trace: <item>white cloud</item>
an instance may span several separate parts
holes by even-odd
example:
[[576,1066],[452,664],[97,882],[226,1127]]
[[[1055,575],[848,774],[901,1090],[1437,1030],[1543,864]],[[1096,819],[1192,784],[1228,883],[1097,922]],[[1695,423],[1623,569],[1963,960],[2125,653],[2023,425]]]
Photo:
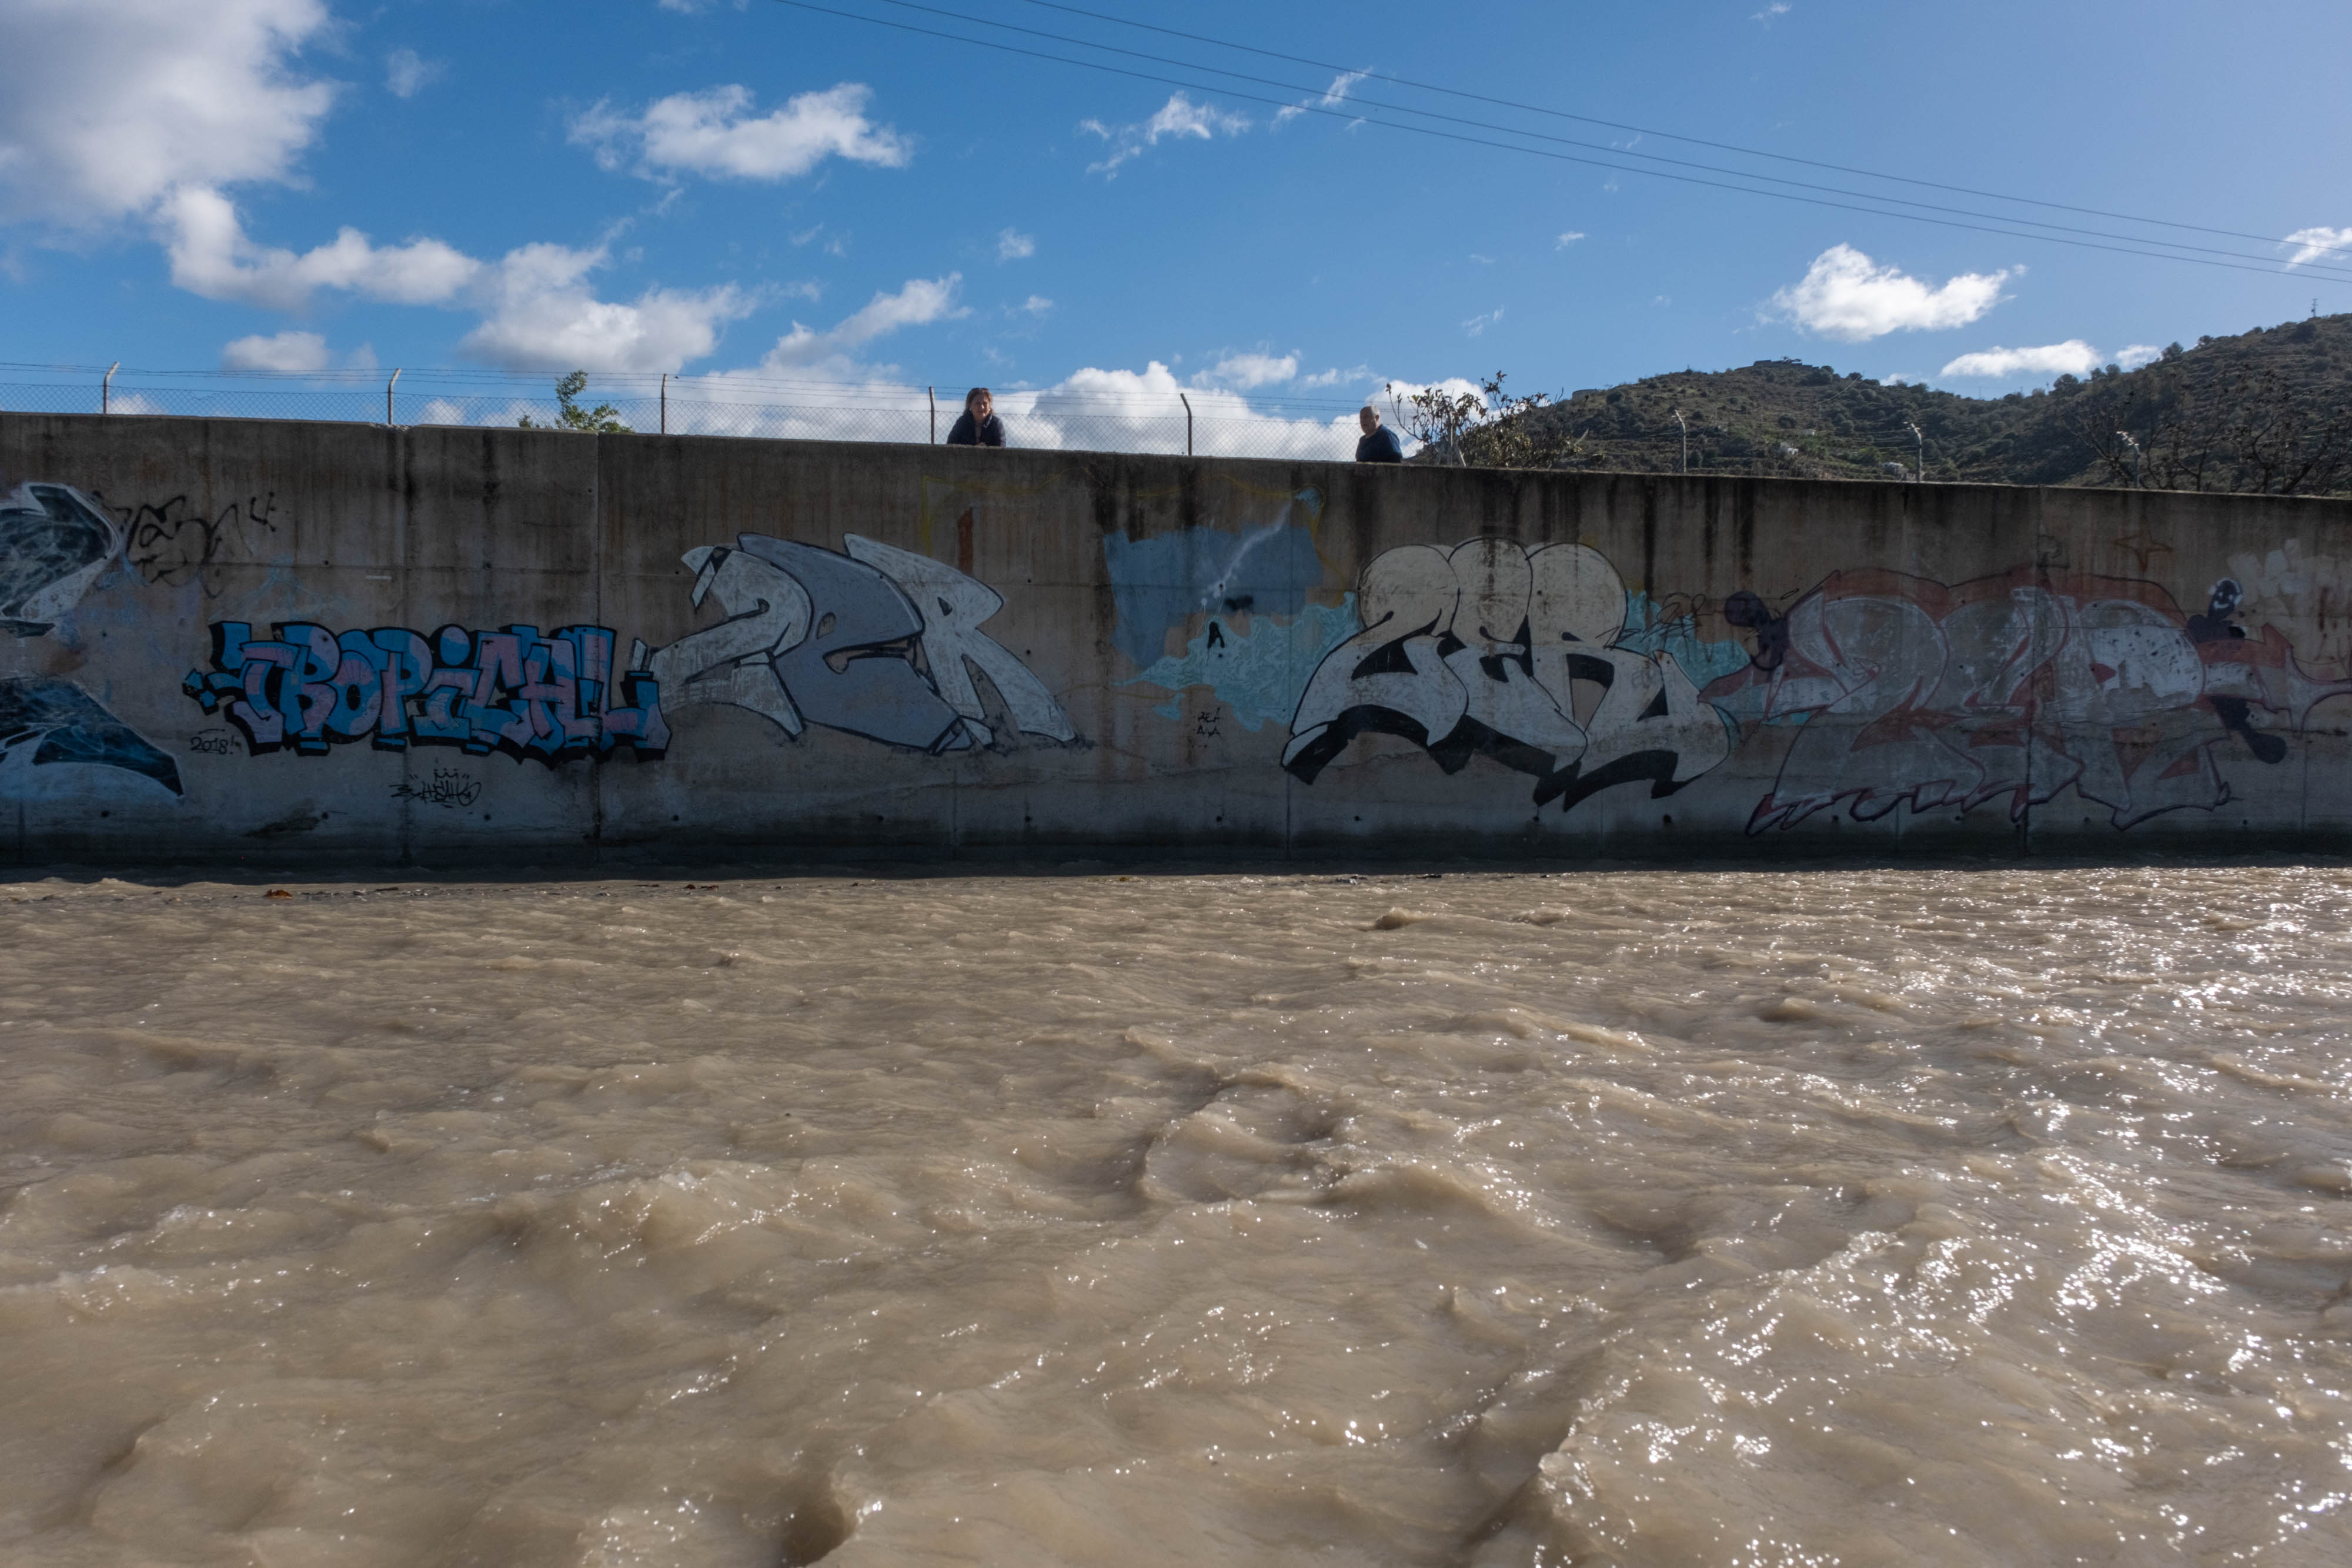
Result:
[[[519,397],[506,400],[502,407],[491,407],[488,399],[435,397],[414,408],[404,401],[400,409],[403,423],[420,425],[464,425],[513,428],[525,417],[542,423],[551,416],[547,401]],[[683,428],[674,417],[670,427],[675,434]],[[603,401],[591,392],[592,400]]]
[[1558,235],[1555,246],[1556,250],[1568,248],[1577,242],[1588,237],[1585,233],[1579,231],[1566,231]]
[[1360,365],[1349,370],[1331,369],[1298,377],[1295,384],[1301,389],[1322,389],[1346,384],[1363,384],[1375,380],[1368,365]]
[[1940,376],[1994,379],[2013,379],[2022,376],[2084,375],[2103,362],[2095,348],[2081,340],[2071,340],[2062,343],[2016,349],[1998,348],[1964,354],[1943,366]]
[[[433,238],[380,247],[356,229],[344,228],[335,241],[305,253],[258,246],[246,235],[235,206],[216,191],[188,188],[173,196],[163,214],[174,284],[202,297],[287,310],[302,310],[323,289],[390,303],[476,308],[484,318],[459,345],[466,356],[508,369],[676,370],[715,350],[721,325],[749,314],[761,298],[731,285],[700,290],[649,289],[629,303],[599,299],[585,279],[610,259],[604,247],[583,250],[545,243],[520,246],[495,263],[483,262]],[[241,340],[239,347],[287,341],[310,336],[296,332]]]
[[798,322],[762,359],[762,367],[771,370],[812,366],[830,362],[846,365],[849,352],[904,327],[962,317],[970,312],[954,301],[961,275],[953,273],[940,279],[910,279],[897,294],[877,292],[866,306],[828,330],[818,332]]
[[5,62],[7,87],[0,94],[0,215],[86,227],[142,214],[177,186],[285,179],[333,103],[334,86],[300,76],[293,57],[327,29],[331,19],[323,0],[209,0],[201,5],[158,0],[8,0],[0,5],[0,61]]
[[1236,391],[1182,386],[1165,364],[1152,360],[1142,372],[1086,368],[1041,391],[1002,391],[994,399],[1013,444],[1030,447],[1182,452],[1187,423],[1180,392],[1192,400],[1193,449],[1197,454],[1341,458],[1351,455],[1358,434],[1353,412],[1331,418],[1293,418],[1255,409]]
[[229,342],[223,350],[223,369],[236,371],[305,371],[329,369],[332,359],[321,334],[290,329],[272,336],[250,336]]
[[1055,301],[1044,297],[1033,294],[1020,306],[1014,308],[1034,317],[1041,317],[1052,309]]
[[175,193],[164,204],[158,222],[165,235],[174,285],[202,297],[295,311],[308,306],[314,292],[324,287],[347,291],[366,298],[401,304],[445,304],[455,298],[475,280],[483,265],[437,240],[421,239],[402,246],[377,247],[356,228],[341,228],[335,241],[303,254],[257,245],[247,236],[234,205],[215,189],[190,186]]
[[1771,302],[1776,310],[1806,330],[1850,343],[1868,340],[1898,330],[1943,329],[1966,325],[1981,318],[2000,300],[2000,287],[2013,269],[1989,274],[1962,274],[1936,287],[1890,267],[1876,267],[1867,256],[1842,243],[1819,255],[1801,282],[1775,293]]
[[1752,15],[1750,19],[1769,27],[1780,18],[1789,14],[1793,7],[1787,0],[1774,0],[1763,9]]
[[1465,336],[1475,337],[1482,336],[1486,328],[1499,321],[1505,313],[1501,307],[1493,311],[1471,318],[1461,324]]
[[2115,358],[2115,362],[2126,371],[2135,370],[2162,358],[2163,350],[2161,345],[2132,344],[2120,350]]
[[1079,129],[1100,137],[1112,146],[1105,161],[1088,165],[1087,172],[1114,176],[1119,166],[1168,137],[1212,140],[1219,133],[1234,137],[1249,130],[1252,122],[1244,115],[1223,110],[1210,105],[1195,105],[1181,91],[1173,94],[1148,121],[1112,128],[1093,118],[1081,122]]
[[402,99],[409,99],[446,74],[446,62],[425,60],[415,49],[403,47],[391,51],[385,57],[387,90]]
[[686,172],[711,176],[772,181],[805,175],[829,156],[887,167],[904,167],[911,158],[911,145],[889,127],[874,125],[864,113],[871,90],[862,84],[845,82],[827,89],[799,94],[766,116],[753,116],[753,94],[740,84],[672,95],[653,103],[640,115],[617,112],[603,100],[571,120],[570,140],[593,149],[600,166],[614,170],[634,160],[635,172],[650,179]]
[[[298,311],[329,290],[387,303],[477,308],[485,318],[460,347],[470,356],[509,368],[671,369],[714,351],[721,324],[748,313],[757,298],[731,286],[692,292],[653,287],[627,304],[599,300],[585,280],[606,253],[527,245],[489,264],[430,237],[382,246],[352,226],[307,253],[261,245],[248,236],[230,188],[258,183],[289,183],[335,98],[335,88],[298,69],[300,49],[325,37],[333,22],[324,0],[0,0],[0,51],[11,85],[0,97],[0,220],[31,218],[79,228],[142,219],[168,252],[174,285],[205,298]],[[223,350],[229,368],[319,370],[330,358],[319,334],[292,330],[240,339]],[[712,158],[756,170],[784,156],[761,146],[772,122],[791,128],[793,110],[745,124],[726,123],[723,103],[716,138],[746,131]],[[396,92],[421,88],[439,68],[404,49],[386,57],[387,86]],[[845,155],[881,156],[887,132],[870,133]],[[373,350],[362,348],[346,364],[373,365]],[[803,130],[824,116],[802,110]]]
[[2313,226],[2292,233],[2284,243],[2300,247],[2285,265],[2291,268],[2307,264],[2337,250],[2352,248],[2352,226],[2342,227]]
[[698,291],[650,288],[630,304],[599,300],[585,281],[589,273],[605,264],[607,254],[602,247],[586,252],[544,242],[517,248],[484,272],[474,293],[486,319],[459,343],[460,351],[470,358],[508,370],[674,371],[715,350],[721,325],[750,314],[758,298],[731,285]]
[[1274,117],[1276,126],[1308,112],[1310,109],[1335,110],[1345,100],[1354,87],[1372,74],[1369,70],[1345,71],[1335,77],[1329,88],[1321,94],[1304,104],[1287,105],[1278,110]]
[[791,244],[797,247],[803,246],[822,237],[824,241],[823,248],[829,254],[846,258],[852,235],[847,233],[826,234],[826,225],[821,223],[808,229],[791,233],[787,235]]
[[998,257],[1000,262],[1013,259],[1024,259],[1034,256],[1036,246],[1034,236],[1022,234],[1008,226],[998,235]]
[[1296,380],[1300,363],[1295,354],[1276,357],[1259,352],[1223,355],[1213,366],[1194,375],[1193,386],[1223,386],[1244,391]]

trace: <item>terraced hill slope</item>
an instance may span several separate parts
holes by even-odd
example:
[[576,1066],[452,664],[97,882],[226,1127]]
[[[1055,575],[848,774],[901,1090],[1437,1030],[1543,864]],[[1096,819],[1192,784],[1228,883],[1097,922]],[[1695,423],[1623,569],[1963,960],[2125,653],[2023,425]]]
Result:
[[2352,315],[2334,315],[2167,349],[2162,359],[2127,372],[2111,365],[2082,380],[2063,375],[2050,390],[1982,400],[1912,385],[1885,384],[1795,361],[1769,361],[1726,371],[1670,373],[1591,392],[1521,416],[1544,433],[1580,434],[1580,446],[1555,465],[1673,473],[1681,460],[1676,408],[1688,424],[1690,471],[1876,479],[1924,466],[1927,480],[2051,485],[2145,485],[2150,487],[2315,494],[2352,492]]

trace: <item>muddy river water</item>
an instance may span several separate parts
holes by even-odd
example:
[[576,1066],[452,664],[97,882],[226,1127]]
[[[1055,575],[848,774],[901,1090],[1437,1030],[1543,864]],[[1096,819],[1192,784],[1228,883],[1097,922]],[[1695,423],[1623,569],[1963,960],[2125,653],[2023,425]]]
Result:
[[2017,870],[1050,875],[284,884],[30,879],[0,894],[0,1563],[334,1568],[744,1568],[779,1564],[2344,1563],[2352,1553],[2352,871],[2286,865]]

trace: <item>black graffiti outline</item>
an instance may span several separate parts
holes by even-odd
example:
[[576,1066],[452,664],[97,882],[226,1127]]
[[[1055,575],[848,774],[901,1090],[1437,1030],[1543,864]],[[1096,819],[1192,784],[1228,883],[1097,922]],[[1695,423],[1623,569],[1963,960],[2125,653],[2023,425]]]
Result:
[[[1283,767],[1308,786],[1360,737],[1391,734],[1417,747],[1448,776],[1460,774],[1479,756],[1534,779],[1531,800],[1537,810],[1559,800],[1563,813],[1617,784],[1647,782],[1651,799],[1667,798],[1702,779],[1729,754],[1729,732],[1722,733],[1711,761],[1705,745],[1656,743],[1691,739],[1674,731],[1643,735],[1630,727],[1655,720],[1685,726],[1709,709],[1673,658],[1622,643],[1623,586],[1603,556],[1572,547],[1607,573],[1607,611],[1612,630],[1587,623],[1580,632],[1546,622],[1560,641],[1538,643],[1534,615],[1490,602],[1518,618],[1488,625],[1461,619],[1479,608],[1458,564],[1465,550],[1521,549],[1495,536],[1481,536],[1441,553],[1455,580],[1412,598],[1411,611],[1390,610],[1325,658],[1300,700]],[[1358,701],[1300,729],[1316,685],[1350,652],[1344,676],[1349,687],[1387,677],[1430,684],[1450,672],[1467,701],[1410,706],[1391,700]],[[1579,749],[1564,762],[1555,737],[1502,728],[1534,693],[1541,708],[1575,731]],[[1648,622],[1645,633],[1692,620],[1709,604],[1702,596],[1678,595],[1665,606],[1675,612]],[[1599,688],[1600,704],[1580,719],[1564,693],[1572,682]],[[1402,547],[1367,568],[1365,583],[1389,557],[1436,547]],[[1681,690],[1694,711],[1678,715],[1675,691]],[[1631,750],[1612,751],[1617,740],[1634,742]]]
[[404,779],[392,785],[390,793],[393,800],[409,800],[449,809],[468,808],[478,800],[485,787],[483,782],[458,769],[437,767],[433,768],[430,779],[421,784]]
[[[2031,612],[2063,628],[2046,648],[2023,644],[1988,676],[2025,695],[2021,703],[1980,701],[1981,689],[1966,694],[1959,709],[1969,722],[2017,728],[2028,747],[2051,725],[2051,756],[2074,768],[2043,776],[1995,774],[1988,762],[1975,784],[1961,790],[1958,773],[1941,773],[1898,783],[1879,779],[1846,783],[1846,762],[1862,754],[1864,733],[1918,710],[1920,721],[1903,727],[1912,737],[1939,737],[1954,721],[1938,708],[1919,709],[1921,696],[1943,684],[1922,668],[1849,666],[1855,683],[1798,721],[1800,733],[1748,820],[1749,836],[1843,808],[1855,822],[1876,821],[1900,808],[1969,811],[2006,795],[2014,822],[2068,790],[2110,810],[2110,826],[2121,832],[2169,811],[2216,811],[2238,796],[2216,766],[2217,750],[2237,736],[2256,763],[2276,767],[2292,755],[2286,736],[2255,727],[2255,709],[2282,714],[2294,734],[2319,698],[2346,685],[2308,676],[2285,651],[2289,679],[2273,695],[2252,697],[2206,689],[2179,706],[2144,714],[2129,726],[2091,721],[2074,734],[2059,695],[2042,688],[2082,653],[2076,640],[2092,628],[2075,619],[2084,607],[2107,603],[2138,605],[2200,651],[2200,682],[2239,661],[2203,654],[2205,646],[2248,643],[2247,632],[2234,622],[2244,591],[2233,577],[2213,582],[2203,612],[2184,614],[2167,589],[2148,580],[2069,574],[2031,581],[2042,600]],[[1958,619],[1976,602],[1959,597],[1988,583],[2026,587],[2029,569],[2019,568],[1950,586],[1893,572],[1887,584],[1832,592],[1843,574],[1834,573],[1777,612],[1745,589],[1726,600],[1726,619],[1756,638],[1748,668],[1712,685],[1774,683],[1801,668],[1827,669],[1801,646],[1797,620],[1809,607],[1817,619],[1846,606],[1865,605],[1924,619],[1935,629],[1937,669],[1942,670]],[[1790,789],[1790,778],[1822,712],[1839,717],[1824,733],[1841,737],[1803,758],[1805,770],[1838,780],[1829,791]],[[1919,601],[1914,583],[1928,583],[1955,601],[1938,613]],[[2198,796],[2167,799],[2167,781],[2193,777],[2203,782]],[[1980,739],[1961,749],[1970,762],[1993,755]],[[2113,778],[2098,778],[2094,758],[2112,764]],[[1748,716],[1743,733],[1761,723],[1788,721]]]
[[[198,583],[207,598],[218,598],[226,590],[212,584],[205,574],[228,539],[231,524],[247,528],[257,523],[274,534],[275,490],[229,504],[215,517],[194,511],[186,494],[176,495],[160,503],[124,507],[107,505],[126,528],[125,561],[150,586],[174,586],[191,579]],[[184,549],[173,560],[165,558],[193,527],[201,544],[192,559]],[[91,492],[101,503],[107,499],[101,492]]]

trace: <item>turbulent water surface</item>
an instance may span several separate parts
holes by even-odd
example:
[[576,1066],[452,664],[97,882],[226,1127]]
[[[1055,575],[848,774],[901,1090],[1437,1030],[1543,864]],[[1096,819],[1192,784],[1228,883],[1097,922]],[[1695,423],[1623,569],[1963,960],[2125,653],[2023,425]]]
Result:
[[498,1565],[1015,1564],[2339,1563],[2352,1559],[2351,872],[2260,867],[1686,873],[1000,876],[249,886],[36,880],[0,894],[0,1560],[14,1564]]

